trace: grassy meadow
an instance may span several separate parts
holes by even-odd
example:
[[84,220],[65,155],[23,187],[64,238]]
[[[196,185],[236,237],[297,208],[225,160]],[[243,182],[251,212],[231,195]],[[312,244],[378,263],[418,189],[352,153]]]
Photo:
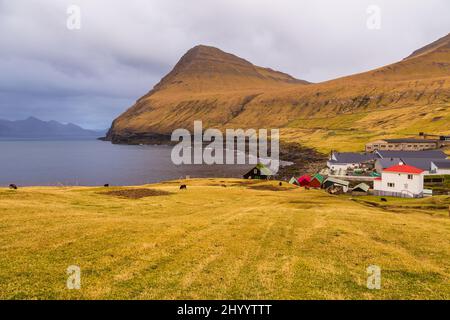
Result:
[[[332,196],[318,190],[306,190],[275,182],[264,182],[229,179],[200,179],[126,188],[64,187],[34,187],[0,191],[0,298],[5,299],[450,299],[450,220],[448,216],[449,197],[438,197],[433,200],[409,200],[407,205],[398,204],[401,200],[389,199],[384,206],[377,205],[378,199],[367,197],[353,199],[349,196]],[[381,266],[382,290],[369,290],[366,286],[367,277],[366,268],[370,265]],[[81,267],[81,290],[66,289],[66,269],[70,264]],[[180,183],[187,183],[188,190],[179,190]]]
[[[429,134],[444,135],[450,134],[450,129],[448,125],[450,121],[450,106],[441,104],[433,105],[427,104],[422,106],[409,106],[386,109],[360,111],[358,112],[333,116],[294,120],[287,127],[280,130],[282,139],[291,142],[295,142],[315,149],[326,154],[332,150],[345,151],[364,151],[366,142],[389,138],[419,137],[419,132],[424,132]],[[450,154],[450,148],[446,150]]]

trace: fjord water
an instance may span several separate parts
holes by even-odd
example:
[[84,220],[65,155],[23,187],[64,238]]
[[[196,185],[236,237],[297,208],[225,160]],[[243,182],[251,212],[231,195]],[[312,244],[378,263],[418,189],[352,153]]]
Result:
[[81,185],[91,186],[107,184],[118,185],[136,185],[183,178],[187,176],[194,177],[240,177],[252,166],[246,165],[186,165],[176,166],[171,161],[171,153],[172,147],[157,145],[117,145],[102,141],[94,140],[63,141],[19,140],[0,140],[0,185],[4,186],[13,183],[20,186]]

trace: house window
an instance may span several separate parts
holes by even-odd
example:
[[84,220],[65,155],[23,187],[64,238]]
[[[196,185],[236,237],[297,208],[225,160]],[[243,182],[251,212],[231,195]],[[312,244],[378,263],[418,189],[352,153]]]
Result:
[[408,174],[408,180],[413,180],[413,175],[412,174]]
[[395,187],[395,183],[389,183],[387,184],[389,188],[394,188]]

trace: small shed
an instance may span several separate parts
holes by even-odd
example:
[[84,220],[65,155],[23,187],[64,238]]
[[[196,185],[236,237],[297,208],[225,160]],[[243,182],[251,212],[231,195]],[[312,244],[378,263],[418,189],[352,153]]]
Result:
[[370,186],[364,183],[360,183],[352,189],[352,193],[363,194],[367,194],[370,188]]
[[273,175],[272,171],[263,164],[259,163],[253,168],[250,171],[243,175],[244,180],[245,179],[253,179],[268,180]]
[[293,177],[289,180],[289,184],[297,185],[298,186],[300,185],[298,181],[295,177]]
[[329,177],[324,181],[323,186],[326,189],[337,186],[338,187],[342,187],[344,193],[348,192],[349,186],[349,182],[344,180],[336,179],[338,178]]
[[310,187],[313,188],[321,188],[322,185],[324,181],[325,180],[323,176],[317,173],[312,178],[309,184]]
[[311,181],[311,176],[307,175],[304,175],[299,178],[298,177],[298,181],[300,185],[301,186],[309,186],[309,185]]

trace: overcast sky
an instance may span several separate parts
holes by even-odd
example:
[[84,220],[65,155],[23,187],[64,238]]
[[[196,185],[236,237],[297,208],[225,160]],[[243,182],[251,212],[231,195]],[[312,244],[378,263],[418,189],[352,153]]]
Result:
[[[286,72],[298,78],[317,82],[368,70],[400,60],[416,49],[450,33],[450,0],[309,0],[128,0],[0,0],[0,117],[12,120],[35,116],[45,120],[72,122],[93,129],[107,128],[113,119],[132,105],[134,101],[147,92],[165,75],[188,49],[198,44],[212,45],[242,57],[255,64]],[[67,7],[77,4],[81,10],[81,28],[72,30],[67,28]],[[376,28],[376,12],[367,10],[372,4],[381,9],[380,28]]]

